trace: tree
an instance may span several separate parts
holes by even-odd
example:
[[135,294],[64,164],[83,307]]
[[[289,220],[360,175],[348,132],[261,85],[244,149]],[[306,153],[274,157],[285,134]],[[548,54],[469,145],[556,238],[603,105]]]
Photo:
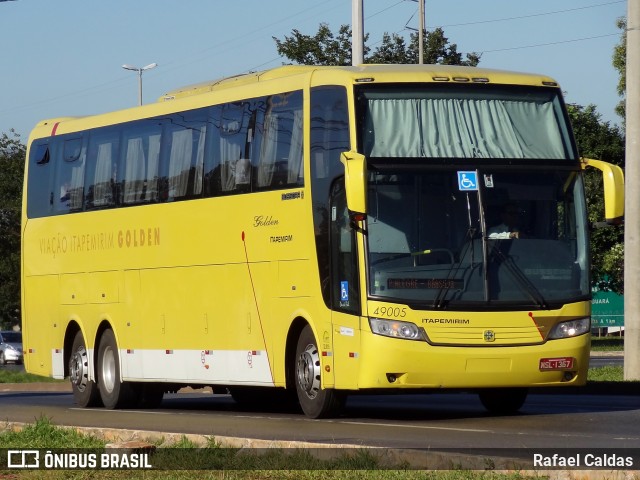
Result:
[[20,318],[20,235],[22,188],[26,151],[25,147],[19,140],[19,135],[12,129],[9,136],[4,132],[0,138],[0,325],[8,327],[19,322]]
[[[603,160],[623,167],[625,155],[625,140],[622,132],[618,126],[611,126],[609,122],[603,122],[594,105],[583,106],[575,105],[567,105],[579,152],[584,157]],[[624,231],[622,226],[615,226],[606,228],[594,229],[591,233],[592,278],[595,285],[604,290],[612,290],[618,293],[623,293],[623,259]],[[602,178],[599,172],[588,169],[585,176],[589,223],[593,224],[602,221],[604,217],[604,207]]]
[[[351,28],[347,25],[341,25],[337,37],[332,33],[327,24],[321,23],[315,36],[305,35],[294,29],[291,36],[285,36],[284,40],[273,37],[279,54],[298,64],[311,65],[323,65],[346,66],[352,64],[351,39],[352,35]],[[419,37],[418,33],[411,33],[408,45],[405,38],[399,35],[384,33],[382,43],[369,57],[370,48],[365,46],[364,51],[365,63],[418,63]],[[425,63],[476,66],[480,60],[480,56],[475,53],[467,54],[465,61],[457,50],[457,44],[451,44],[440,27],[431,32],[426,32],[423,44]],[[365,41],[369,38],[366,34]]]
[[626,89],[626,44],[627,36],[626,32],[627,26],[626,18],[619,18],[616,23],[617,27],[622,30],[622,33],[620,41],[614,48],[614,52],[612,61],[614,68],[619,72],[619,79],[617,89],[618,94],[623,98],[616,107],[616,113],[624,119],[625,117],[625,100],[624,100]]
[[[273,36],[279,54],[298,64],[309,65],[329,65],[338,66],[351,64],[351,28],[347,25],[341,25],[337,37],[332,33],[327,24],[321,23],[317,33],[313,36],[305,35],[295,28],[290,37],[286,36],[282,41]],[[369,50],[365,48],[365,55]]]

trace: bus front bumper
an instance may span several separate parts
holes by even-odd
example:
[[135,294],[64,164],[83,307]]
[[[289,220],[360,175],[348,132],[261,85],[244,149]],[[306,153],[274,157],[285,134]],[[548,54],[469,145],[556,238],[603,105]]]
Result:
[[422,341],[414,341],[385,337],[362,331],[362,354],[358,380],[358,389],[435,388],[461,388],[466,389],[494,387],[576,386],[585,385],[589,361],[590,335],[548,341],[539,345],[490,347],[480,346],[434,346]]

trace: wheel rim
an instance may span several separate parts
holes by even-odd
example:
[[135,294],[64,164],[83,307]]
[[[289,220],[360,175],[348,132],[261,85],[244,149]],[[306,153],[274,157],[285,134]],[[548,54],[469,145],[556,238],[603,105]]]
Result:
[[88,384],[88,357],[86,349],[82,346],[76,350],[71,359],[69,365],[70,377],[72,385],[81,392],[84,392]]
[[109,346],[104,349],[101,365],[102,363],[101,372],[101,382],[103,386],[108,392],[112,392],[115,386],[116,376],[115,370],[116,368],[116,364],[115,355],[113,349]]
[[310,343],[299,356],[296,365],[296,371],[298,383],[300,387],[310,399],[315,398],[320,390],[320,377],[321,373],[320,368],[320,358],[316,346]]

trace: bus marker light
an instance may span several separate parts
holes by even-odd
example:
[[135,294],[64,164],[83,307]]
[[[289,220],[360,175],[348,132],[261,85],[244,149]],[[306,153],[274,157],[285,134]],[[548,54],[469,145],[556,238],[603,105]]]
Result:
[[574,365],[574,357],[559,357],[557,358],[541,358],[539,364],[539,370],[541,371],[564,370],[569,369],[573,369]]

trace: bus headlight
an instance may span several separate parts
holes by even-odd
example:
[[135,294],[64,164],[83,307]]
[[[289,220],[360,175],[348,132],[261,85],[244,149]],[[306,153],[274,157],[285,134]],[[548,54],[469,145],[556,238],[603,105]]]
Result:
[[420,328],[413,323],[394,320],[389,320],[374,318],[370,318],[369,321],[372,332],[375,334],[391,337],[413,340],[424,340],[424,337]]
[[552,330],[549,335],[549,339],[556,339],[574,337],[586,333],[590,331],[591,322],[589,317],[585,318],[558,323]]

